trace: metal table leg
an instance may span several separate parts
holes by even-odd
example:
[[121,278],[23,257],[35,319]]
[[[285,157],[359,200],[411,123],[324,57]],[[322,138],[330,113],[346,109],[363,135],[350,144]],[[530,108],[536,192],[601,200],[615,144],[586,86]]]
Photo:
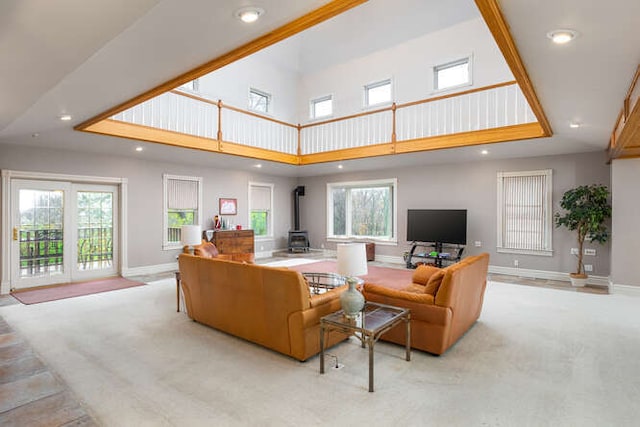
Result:
[[405,320],[406,324],[406,361],[410,361],[411,355],[411,338],[410,317],[410,313],[408,313]]
[[369,357],[369,392],[373,392],[374,390],[374,344],[375,342],[373,336],[368,336],[367,343],[368,341]]
[[324,349],[324,340],[325,330],[324,325],[321,324],[320,329],[320,374],[324,374],[325,372]]

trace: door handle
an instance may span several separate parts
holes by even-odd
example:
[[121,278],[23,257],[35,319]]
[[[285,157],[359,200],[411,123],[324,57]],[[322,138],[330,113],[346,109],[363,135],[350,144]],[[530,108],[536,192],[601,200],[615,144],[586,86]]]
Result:
[[18,240],[18,229],[19,228],[15,227],[13,229],[13,240],[16,241]]

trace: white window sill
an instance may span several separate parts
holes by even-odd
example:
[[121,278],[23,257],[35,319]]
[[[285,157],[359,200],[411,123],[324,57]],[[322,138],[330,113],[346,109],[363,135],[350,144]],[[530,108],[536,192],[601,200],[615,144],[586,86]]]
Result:
[[553,250],[542,250],[538,251],[532,250],[512,249],[508,248],[499,248],[498,246],[497,251],[499,253],[521,254],[525,255],[548,256],[553,256]]
[[355,237],[344,237],[346,238],[338,237],[327,237],[327,241],[331,242],[344,243],[358,242],[369,243],[374,243],[378,245],[385,246],[398,246],[397,240],[386,240],[367,238],[362,238],[354,236]]
[[162,249],[166,251],[173,250],[183,249],[183,244],[182,246],[179,242],[178,244],[164,244]]

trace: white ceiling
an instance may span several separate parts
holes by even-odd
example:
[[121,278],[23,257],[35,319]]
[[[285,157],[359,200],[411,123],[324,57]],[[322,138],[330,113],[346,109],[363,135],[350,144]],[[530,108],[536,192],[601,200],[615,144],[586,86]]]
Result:
[[[56,2],[37,0],[3,0],[0,4],[0,143],[19,144],[125,156],[142,156],[147,159],[198,164],[227,168],[251,169],[255,160],[145,143],[143,153],[134,153],[135,141],[75,132],[73,126],[322,5],[329,0],[262,0],[255,3],[268,11],[258,23],[249,27],[232,17],[234,10],[252,3],[248,0],[217,2],[206,0],[93,0],[60,0]],[[640,10],[640,2],[633,0],[538,0],[502,0],[500,4],[539,97],[555,132],[552,138],[488,145],[490,158],[528,157],[605,150],[610,132],[640,56],[635,40],[640,40],[640,27],[636,23]],[[353,17],[349,29],[337,28],[329,21],[334,39],[331,49],[318,47],[308,51],[316,54],[301,59],[300,66],[313,66],[321,53],[331,52],[335,61],[352,53],[354,48],[374,49],[392,42],[364,24],[374,21],[381,28],[397,25],[409,34],[415,15],[398,11],[414,1],[434,12],[434,19],[424,23],[425,28],[466,20],[464,13],[478,13],[469,6],[472,0],[372,0],[348,13]],[[479,159],[480,146],[345,162],[344,172],[416,164],[447,163]],[[261,161],[265,173],[292,176],[307,176],[338,172],[334,163],[299,167]],[[564,47],[553,45],[545,36],[548,31],[566,27],[580,31],[580,37]],[[450,5],[443,17],[435,15],[436,5]],[[57,117],[63,113],[73,114],[72,122],[60,122]],[[379,4],[385,19],[370,15]],[[568,127],[575,119],[584,125],[576,130]],[[310,34],[307,43],[318,43]],[[367,37],[351,37],[365,32]],[[453,14],[457,11],[467,10],[461,15]]]

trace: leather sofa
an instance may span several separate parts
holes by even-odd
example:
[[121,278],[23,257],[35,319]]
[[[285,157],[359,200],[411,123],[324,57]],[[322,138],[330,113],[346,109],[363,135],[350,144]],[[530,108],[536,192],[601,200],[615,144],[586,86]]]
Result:
[[[481,312],[486,284],[489,260],[489,254],[483,254],[466,258],[459,262],[442,269],[430,266],[419,266],[413,276],[413,283],[409,284],[401,289],[394,289],[365,282],[363,290],[366,300],[411,309],[411,347],[438,355],[442,354],[455,343],[478,319]],[[405,345],[405,327],[396,327],[383,335],[381,339]]]
[[[195,321],[263,346],[303,361],[319,352],[319,322],[321,317],[341,309],[339,296],[347,287],[342,286],[322,294],[311,296],[307,282],[301,273],[291,270],[192,255],[182,253],[178,259],[182,287],[188,316]],[[330,333],[325,341],[327,348],[347,338],[344,334]]]

